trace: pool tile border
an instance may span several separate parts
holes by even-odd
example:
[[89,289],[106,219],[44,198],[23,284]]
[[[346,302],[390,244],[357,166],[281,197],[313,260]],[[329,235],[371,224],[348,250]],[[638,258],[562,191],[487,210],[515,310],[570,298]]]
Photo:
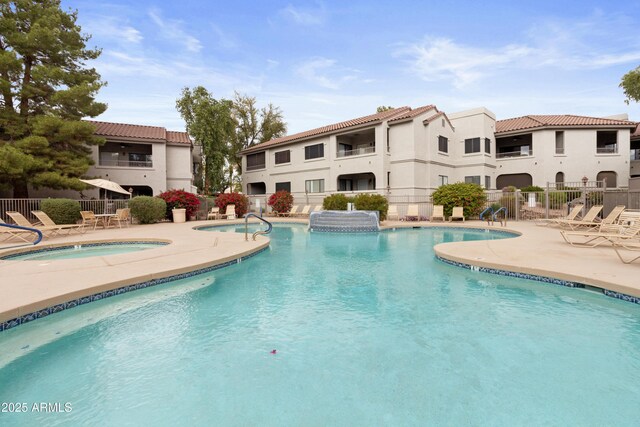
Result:
[[93,294],[44,308],[0,323],[0,332],[6,331],[15,327],[43,317],[85,304],[129,292],[195,276],[238,264],[265,251],[269,250],[269,245],[254,252],[241,257],[222,263],[184,273],[175,274],[165,277],[129,285],[114,289]]
[[471,270],[472,271],[482,272],[504,276],[512,277],[531,280],[573,288],[586,288],[599,289],[603,295],[614,298],[633,303],[640,304],[640,297],[636,297],[619,292],[584,284],[577,282],[564,280],[551,277],[505,270],[486,267],[477,266],[447,259],[440,256],[436,255],[437,259],[447,264]]

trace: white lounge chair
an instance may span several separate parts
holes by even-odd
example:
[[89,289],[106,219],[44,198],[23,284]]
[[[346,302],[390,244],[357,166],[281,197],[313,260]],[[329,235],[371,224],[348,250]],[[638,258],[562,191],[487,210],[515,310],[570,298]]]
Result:
[[220,216],[227,219],[236,219],[235,205],[233,204],[228,204],[226,207],[225,213]]
[[220,218],[221,216],[219,207],[212,207],[210,211],[208,212],[207,216],[207,220],[214,219],[212,220],[216,220]]
[[389,204],[386,218],[389,220],[396,219],[394,220],[398,220],[400,219],[399,214],[397,209],[397,205],[390,205]]
[[83,224],[56,224],[45,212],[41,211],[31,211],[36,217],[43,225],[43,226],[48,227],[54,231],[57,227],[58,232],[65,230],[67,231],[67,235],[74,231],[81,233],[85,232]]
[[595,221],[597,217],[601,211],[603,207],[602,205],[597,205],[591,207],[584,217],[579,220],[570,220],[558,221],[558,225],[563,228],[568,228],[574,230],[580,228],[592,228],[599,225],[599,223]]
[[311,206],[309,205],[305,205],[302,210],[301,212],[297,213],[296,212],[296,216],[309,216],[309,212],[311,208]]
[[636,221],[630,226],[619,232],[581,231],[568,231],[562,230],[560,232],[564,240],[573,246],[580,247],[595,247],[605,243],[619,243],[627,241],[634,241],[639,240],[640,230],[640,221]]
[[405,218],[406,221],[417,221],[420,219],[419,216],[419,209],[418,205],[411,204],[413,205],[408,205],[408,209]]
[[444,223],[445,220],[444,213],[444,206],[442,205],[434,205],[433,208],[432,214],[430,220],[433,221],[437,219],[441,219]]
[[541,219],[534,220],[536,225],[543,226],[558,225],[559,222],[566,221],[571,221],[575,220],[582,211],[584,204],[576,204],[571,210],[567,216],[559,218]]
[[464,222],[465,222],[464,211],[463,207],[454,207],[453,210],[452,214],[449,218],[450,223],[451,222],[455,219],[460,219]]

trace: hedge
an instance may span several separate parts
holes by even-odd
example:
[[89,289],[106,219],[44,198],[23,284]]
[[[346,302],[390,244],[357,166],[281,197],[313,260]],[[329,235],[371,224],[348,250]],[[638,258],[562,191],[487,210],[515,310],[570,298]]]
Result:
[[80,203],[77,201],[69,199],[46,199],[41,202],[40,210],[44,212],[57,224],[75,224],[81,217],[80,213],[81,209]]
[[388,203],[387,199],[383,196],[378,194],[359,194],[355,196],[354,201],[355,208],[358,210],[375,211],[379,211],[379,220],[383,221],[386,219],[388,207]]
[[140,224],[148,224],[158,222],[166,217],[167,203],[162,199],[157,197],[143,196],[138,196],[131,199],[128,206],[130,207],[132,217],[136,218]]
[[471,183],[455,183],[440,186],[432,195],[433,205],[443,205],[445,217],[452,215],[453,207],[464,207],[464,216],[468,218],[479,215],[485,206],[486,200],[486,196],[483,189],[480,185]]

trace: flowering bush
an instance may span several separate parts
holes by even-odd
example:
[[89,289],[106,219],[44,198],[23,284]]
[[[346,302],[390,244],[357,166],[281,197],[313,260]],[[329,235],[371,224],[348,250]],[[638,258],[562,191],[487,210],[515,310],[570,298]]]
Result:
[[219,207],[221,213],[224,213],[226,210],[226,206],[230,204],[234,204],[236,216],[239,218],[243,216],[247,213],[248,209],[248,199],[245,195],[238,193],[223,193],[218,196],[215,201],[216,206]]
[[291,193],[285,190],[280,190],[269,197],[267,204],[272,207],[273,211],[279,214],[290,212],[292,207],[294,198]]
[[165,201],[167,206],[167,217],[172,220],[172,209],[186,209],[186,217],[189,218],[196,215],[197,212],[200,205],[200,200],[196,195],[182,190],[169,190],[158,195],[158,197]]

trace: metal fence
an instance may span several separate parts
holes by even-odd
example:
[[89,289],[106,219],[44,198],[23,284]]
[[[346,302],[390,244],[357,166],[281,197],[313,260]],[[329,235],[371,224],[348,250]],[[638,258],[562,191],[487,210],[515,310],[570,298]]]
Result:
[[[0,199],[0,218],[6,222],[10,222],[6,212],[16,211],[19,212],[32,222],[37,220],[31,211],[41,210],[41,202],[46,199],[28,198],[30,199]],[[115,213],[117,209],[128,207],[128,199],[103,199],[101,200],[77,200],[80,204],[81,210],[92,211],[97,214],[105,214]]]

